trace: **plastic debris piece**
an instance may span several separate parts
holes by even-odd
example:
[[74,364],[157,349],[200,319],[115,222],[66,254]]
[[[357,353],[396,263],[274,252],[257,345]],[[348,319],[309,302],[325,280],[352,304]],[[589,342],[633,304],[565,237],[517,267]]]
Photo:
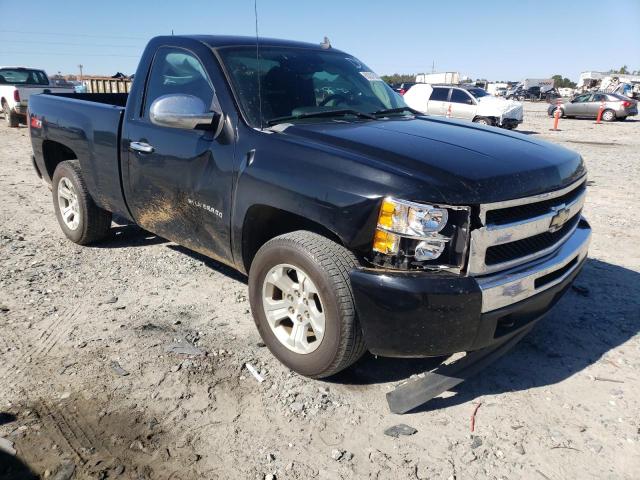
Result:
[[408,436],[415,434],[418,430],[414,428],[405,424],[400,424],[387,428],[384,432],[385,435],[397,438],[401,435]]
[[205,355],[205,352],[186,340],[175,343],[170,344],[165,347],[166,352],[184,355],[199,356]]
[[110,365],[115,374],[119,376],[125,376],[129,375],[129,372],[123,369],[117,361],[112,361]]
[[6,438],[0,437],[0,451],[1,451],[12,456],[16,456],[16,450],[12,447],[14,447],[14,443]]
[[264,382],[264,379],[258,372],[250,363],[246,363],[245,365],[248,371],[253,375],[256,380],[260,383]]

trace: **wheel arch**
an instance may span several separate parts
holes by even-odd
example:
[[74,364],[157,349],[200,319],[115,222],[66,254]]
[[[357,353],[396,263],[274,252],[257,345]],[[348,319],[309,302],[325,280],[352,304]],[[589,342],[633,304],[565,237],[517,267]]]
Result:
[[75,152],[64,144],[51,140],[43,140],[42,145],[43,159],[47,175],[50,180],[53,179],[53,175],[58,164],[66,160],[74,160],[78,158]]
[[300,230],[305,230],[313,232],[332,240],[342,246],[346,246],[344,242],[339,235],[320,223],[292,212],[263,204],[255,204],[248,209],[243,220],[242,229],[241,251],[242,255],[241,264],[248,273],[252,262],[259,248],[274,237]]

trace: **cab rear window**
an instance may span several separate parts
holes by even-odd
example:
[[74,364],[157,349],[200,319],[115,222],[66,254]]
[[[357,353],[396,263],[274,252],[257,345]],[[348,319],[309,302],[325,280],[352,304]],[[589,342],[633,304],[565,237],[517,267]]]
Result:
[[44,71],[31,69],[19,68],[12,69],[10,68],[2,68],[0,71],[0,84],[27,85],[49,85],[49,81]]

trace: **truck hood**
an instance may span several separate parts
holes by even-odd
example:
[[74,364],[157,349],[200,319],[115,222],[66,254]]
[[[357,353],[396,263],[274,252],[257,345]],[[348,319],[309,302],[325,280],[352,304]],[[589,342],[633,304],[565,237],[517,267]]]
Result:
[[[413,191],[397,192],[397,183],[389,186],[389,194],[412,196],[414,200],[461,204],[493,202],[533,195],[559,189],[583,176],[585,172],[582,158],[573,151],[521,134],[461,121],[429,117],[418,117],[374,121],[295,124],[281,130],[282,134],[291,141],[301,142],[330,154],[342,154],[368,167],[403,176],[407,189]],[[370,171],[362,172],[370,178]],[[379,175],[383,179],[389,176]]]

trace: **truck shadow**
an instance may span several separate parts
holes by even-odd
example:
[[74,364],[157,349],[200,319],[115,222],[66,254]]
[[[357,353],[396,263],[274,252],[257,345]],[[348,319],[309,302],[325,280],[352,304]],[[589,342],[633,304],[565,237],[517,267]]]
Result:
[[124,220],[116,219],[115,224],[111,229],[110,234],[105,240],[92,246],[96,248],[103,248],[107,249],[133,247],[141,247],[154,245],[168,243],[169,241],[143,229],[137,225],[129,223]]
[[[0,480],[35,480],[39,478],[24,462],[15,456],[8,453],[0,449]],[[14,414],[0,411],[0,425],[8,424],[16,420],[17,418]]]
[[[635,336],[640,330],[640,273],[615,265],[590,258],[573,286],[549,314],[513,349],[481,373],[461,384],[454,391],[456,395],[445,398],[435,398],[414,412],[440,409],[466,402],[483,395],[522,390],[559,383],[599,361],[611,350],[623,344]],[[352,368],[329,380],[346,384],[372,384],[403,380],[414,374],[435,368],[442,359],[389,359],[367,356]],[[613,360],[607,359],[607,381],[621,381],[622,373],[618,373],[620,367]]]

